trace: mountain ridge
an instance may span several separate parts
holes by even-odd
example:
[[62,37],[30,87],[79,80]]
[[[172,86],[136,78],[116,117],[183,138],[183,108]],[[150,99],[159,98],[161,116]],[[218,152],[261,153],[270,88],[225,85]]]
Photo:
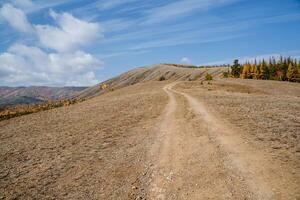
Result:
[[[157,80],[159,80],[162,76],[164,81],[187,81],[204,80],[206,73],[210,74],[214,77],[221,77],[223,72],[227,71],[229,69],[226,67],[202,67],[197,68],[191,65],[166,64],[158,64],[154,65],[139,67],[133,69],[107,80],[86,89],[81,92],[76,98],[91,98],[102,94],[108,91],[121,88],[139,83]],[[105,85],[105,89],[101,88],[102,85]]]
[[16,87],[0,86],[0,107],[13,106],[20,104],[29,104],[42,103],[47,101],[52,100],[66,99],[71,98],[76,95],[81,91],[87,88],[88,87],[74,87],[70,86],[66,87],[58,87],[38,86],[20,87]]

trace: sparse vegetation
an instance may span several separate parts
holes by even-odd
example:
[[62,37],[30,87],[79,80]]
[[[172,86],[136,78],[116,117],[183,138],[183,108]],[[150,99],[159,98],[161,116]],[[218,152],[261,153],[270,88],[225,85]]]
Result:
[[269,59],[269,61],[263,60],[258,63],[255,59],[254,63],[247,62],[241,66],[238,61],[239,60],[234,60],[234,64],[231,67],[231,76],[235,78],[251,79],[274,80],[300,82],[300,61],[294,60],[289,57],[287,58],[280,57],[279,61],[274,58]]
[[168,65],[177,67],[188,68],[198,68],[198,66],[192,65],[182,64],[178,64],[164,63],[164,65]]
[[223,78],[228,78],[230,74],[228,73],[230,72],[223,72],[222,74]]
[[227,64],[217,65],[208,65],[206,66],[202,65],[198,66],[194,65],[180,64],[164,63],[163,63],[164,65],[175,66],[175,67],[188,68],[200,69],[207,68],[222,67],[229,67],[231,66]]
[[0,121],[3,120],[12,118],[28,114],[35,113],[40,111],[49,110],[55,108],[64,106],[68,106],[74,104],[84,101],[84,99],[64,99],[66,100],[50,101],[49,101],[45,103],[36,104],[28,105],[19,105],[11,107],[8,107],[0,109]]
[[160,76],[159,79],[159,81],[163,81],[166,80],[165,76]]
[[298,74],[299,76],[299,73],[296,66],[291,63],[289,63],[289,65],[288,70],[286,75],[289,82],[290,81],[295,81],[297,77]]
[[213,78],[211,74],[207,73],[205,77],[206,82],[207,81],[209,81],[213,80]]

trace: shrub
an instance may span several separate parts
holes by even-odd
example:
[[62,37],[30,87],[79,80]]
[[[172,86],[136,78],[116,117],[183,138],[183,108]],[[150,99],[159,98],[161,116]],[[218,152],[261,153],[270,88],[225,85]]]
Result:
[[223,72],[223,78],[228,78],[229,76],[229,72]]
[[159,79],[159,81],[163,81],[166,80],[165,76],[160,76]]
[[213,80],[213,78],[208,72],[205,77],[206,82],[207,81],[209,81]]

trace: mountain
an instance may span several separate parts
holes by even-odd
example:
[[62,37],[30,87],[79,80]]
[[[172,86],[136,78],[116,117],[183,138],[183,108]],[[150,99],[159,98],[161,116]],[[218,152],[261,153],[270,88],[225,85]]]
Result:
[[[215,77],[220,77],[222,73],[228,69],[225,67],[197,68],[193,66],[173,64],[158,64],[147,67],[142,67],[136,68],[127,72],[91,87],[50,87],[42,86],[20,87],[0,87],[0,107],[11,106],[21,104],[28,104],[41,103],[50,100],[56,100],[77,97],[75,98],[86,99],[91,98],[102,94],[112,90],[119,89],[127,86],[151,81],[160,80],[168,81],[169,80],[175,81],[198,80],[204,79],[207,72]],[[104,84],[107,88],[101,88]]]
[[[82,98],[91,98],[107,92],[108,90],[112,90],[121,88],[139,83],[147,82],[162,79],[166,81],[170,80],[173,81],[179,81],[204,80],[206,73],[210,74],[214,77],[221,77],[223,71],[227,71],[228,68],[224,67],[197,68],[193,66],[186,65],[170,64],[159,64],[146,67],[141,67],[131,70],[113,78],[86,89],[79,93],[77,97]],[[101,89],[101,85],[106,85],[108,89]]]
[[11,106],[19,104],[28,104],[39,103],[44,102],[50,100],[54,100],[70,98],[78,94],[83,90],[87,88],[85,87],[50,87],[42,86],[20,87],[9,87],[3,86],[5,87],[0,87],[0,107]]

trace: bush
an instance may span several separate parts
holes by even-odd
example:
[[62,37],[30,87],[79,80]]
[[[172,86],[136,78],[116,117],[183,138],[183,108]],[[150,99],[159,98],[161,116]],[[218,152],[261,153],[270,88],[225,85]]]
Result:
[[223,78],[228,78],[229,76],[229,72],[223,72]]
[[206,82],[207,81],[209,81],[213,80],[213,78],[208,72],[205,77]]
[[159,81],[163,81],[167,79],[163,76],[160,76],[159,79]]

